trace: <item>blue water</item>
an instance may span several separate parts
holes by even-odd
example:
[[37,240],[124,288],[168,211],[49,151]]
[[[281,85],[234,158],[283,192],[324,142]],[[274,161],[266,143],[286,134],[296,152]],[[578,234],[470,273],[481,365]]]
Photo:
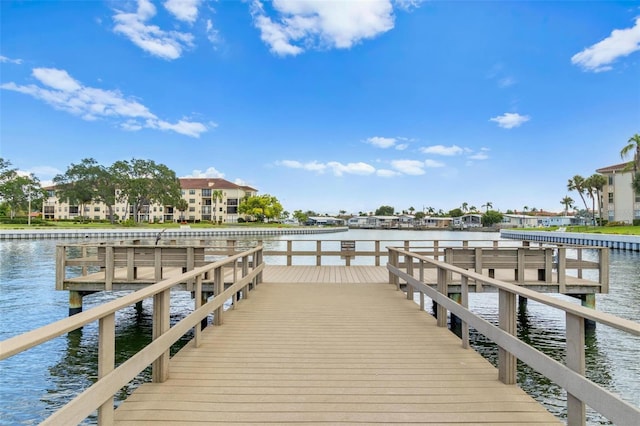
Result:
[[[91,324],[82,329],[0,362],[0,425],[37,424],[96,380],[97,324]],[[68,311],[68,292],[54,290],[55,272],[55,245],[63,241],[48,240],[0,241],[0,341],[67,317]],[[637,354],[640,349],[640,339],[599,325],[595,331],[587,336],[587,373],[589,377],[635,405],[640,407],[640,362]],[[610,293],[597,296],[597,309],[640,323],[640,253],[612,250],[611,254]],[[526,312],[520,317],[519,334],[539,349],[561,361],[564,356],[564,314],[530,301]],[[309,240],[309,249],[314,250],[316,239],[386,240],[381,246],[402,244],[404,240],[445,239],[498,239],[498,234],[481,233],[353,230],[346,233],[321,235],[303,235],[292,238],[263,238],[267,247],[282,247],[281,239]],[[140,313],[133,306],[117,314],[116,362],[120,363],[151,340],[151,301],[144,303]],[[566,395],[556,385],[523,366],[518,373],[518,384],[545,405],[547,409],[562,419],[566,416]],[[471,295],[470,302],[472,309],[495,322],[495,294]],[[172,321],[176,321],[192,309],[193,303],[188,292],[174,292],[172,296]],[[473,333],[473,346],[490,360],[495,360],[496,348],[481,336]],[[118,294],[97,293],[83,298],[85,310],[118,296]],[[150,372],[145,371],[115,397],[118,402],[140,383],[149,380]],[[589,412],[589,424],[607,424],[598,414]],[[294,264],[315,263],[315,257],[294,259]],[[246,238],[246,245],[256,244],[257,239]],[[186,336],[173,351],[190,338]],[[326,242],[328,248],[340,242]],[[352,263],[372,263],[371,259]],[[95,423],[95,418],[89,418],[86,423]],[[364,244],[373,247],[373,242]]]

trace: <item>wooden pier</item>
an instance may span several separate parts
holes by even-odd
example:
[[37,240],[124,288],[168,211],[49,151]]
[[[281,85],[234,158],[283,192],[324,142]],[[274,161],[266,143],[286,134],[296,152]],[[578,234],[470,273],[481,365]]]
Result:
[[[140,248],[140,262],[135,247],[105,248],[104,255],[84,248],[59,250],[58,263],[64,271],[57,274],[63,290],[77,279],[91,286],[134,285],[137,290],[105,304],[25,334],[0,342],[0,359],[7,358],[95,321],[99,323],[97,381],[45,420],[44,425],[77,424],[97,412],[98,425],[312,423],[556,424],[560,421],[516,386],[517,361],[522,361],[567,391],[567,424],[585,425],[587,405],[617,425],[640,425],[640,409],[589,380],[585,368],[584,335],[586,319],[639,337],[640,324],[542,294],[533,288],[539,286],[570,291],[572,283],[562,268],[598,269],[601,279],[590,286],[601,291],[608,285],[601,262],[585,261],[579,253],[573,260],[564,252],[552,253],[547,247],[476,247],[456,259],[455,250],[469,250],[469,245],[453,249],[413,247],[409,243],[384,249],[385,265],[379,265],[382,250],[365,251],[375,259],[374,265],[321,265],[322,247],[304,252],[316,258],[316,265],[289,265],[290,246],[284,253],[287,265],[266,264],[264,259],[275,254],[259,245],[211,261],[205,251],[202,265],[198,264],[199,255],[185,247],[183,260],[166,268],[179,268],[179,272],[168,274],[162,262],[162,249]],[[517,298],[531,299],[566,315],[566,359],[560,363],[516,338]],[[151,297],[153,301],[153,341],[120,365],[115,366],[115,313]],[[498,324],[489,323],[468,308],[470,291],[497,291]],[[170,321],[171,289],[186,289],[193,293],[194,309],[174,325]],[[497,369],[469,348],[469,327],[498,345]],[[142,385],[116,409],[113,396],[151,364],[153,381]],[[169,347],[191,330],[194,338],[171,359]],[[356,245],[347,244],[347,250],[326,250],[345,261],[359,252]],[[449,315],[462,321],[460,339],[446,328]],[[153,268],[155,284],[138,282],[142,271],[135,268]],[[424,310],[425,297],[436,303],[437,319]],[[588,284],[578,276],[575,285],[583,290]],[[76,277],[67,277],[66,269],[76,269]],[[504,272],[511,282],[497,279]],[[605,251],[600,251],[599,260],[606,259]]]
[[[365,266],[347,275],[345,267],[283,267],[298,270],[295,274],[285,273],[280,267],[264,269],[264,283],[234,310],[226,312],[223,326],[206,328],[199,347],[188,345],[171,360],[169,380],[160,384],[152,383],[141,386],[115,411],[115,425],[174,424],[296,423],[427,424],[460,423],[559,424],[558,420],[518,387],[501,383],[496,369],[474,351],[462,348],[459,339],[445,328],[437,328],[433,317],[420,312],[417,306],[385,281],[388,273],[378,273],[378,282],[371,282]],[[298,274],[297,282],[284,282]]]

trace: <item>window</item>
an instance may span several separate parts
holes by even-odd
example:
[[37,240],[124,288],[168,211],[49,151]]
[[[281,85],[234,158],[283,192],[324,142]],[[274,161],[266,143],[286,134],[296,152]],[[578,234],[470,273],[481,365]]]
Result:
[[195,212],[196,210],[196,208],[194,207],[189,207],[189,212]]
[[100,220],[100,216],[94,216],[94,220]]
[[611,192],[609,192],[608,195],[608,202],[610,203],[614,203],[614,194]]
[[94,206],[94,212],[100,212],[100,207],[98,206]]
[[195,202],[195,199],[191,199],[193,198],[189,199],[189,203],[192,204],[196,203]]
[[189,195],[195,195],[196,192],[195,189],[190,189],[189,191]]
[[609,186],[613,186],[614,184],[614,175],[609,175],[608,178],[608,184]]
[[212,192],[211,189],[202,189],[201,192],[202,197],[211,197]]
[[185,195],[185,190],[181,190],[181,195],[185,196],[183,195]]
[[[156,212],[157,211],[157,207],[155,206],[154,205],[153,211]],[[155,219],[155,216],[154,217]]]

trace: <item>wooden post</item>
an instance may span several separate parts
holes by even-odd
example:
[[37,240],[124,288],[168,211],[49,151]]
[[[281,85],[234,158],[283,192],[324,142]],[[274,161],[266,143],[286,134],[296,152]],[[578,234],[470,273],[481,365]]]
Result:
[[564,294],[566,293],[566,247],[558,247],[558,262],[557,269],[559,289],[559,293]]
[[525,267],[526,269],[525,260],[525,248],[517,248],[517,267],[515,275],[516,281],[520,284],[524,283],[525,277]]
[[[104,377],[109,373],[113,371],[115,367],[115,312],[99,319],[98,365],[98,380]],[[98,409],[98,425],[112,425],[114,420],[114,405],[113,396],[105,401]]]
[[381,241],[377,240],[375,242],[375,266],[380,266],[380,254],[379,256],[380,250],[380,242]]
[[[461,284],[462,290],[461,299],[460,303],[461,303],[463,307],[468,308],[469,295],[468,280],[468,276],[461,276]],[[470,346],[469,343],[469,330],[468,323],[462,320],[461,325],[461,333],[462,347],[467,350]]]
[[322,242],[321,240],[317,240],[316,243],[316,266],[321,266],[322,252]]
[[[499,328],[512,335],[516,335],[516,299],[515,294],[501,289],[499,291]],[[498,360],[499,380],[506,384],[515,384],[516,380],[517,360],[515,356],[499,346],[498,351]]]
[[69,304],[68,317],[76,314],[82,312],[82,300],[85,292],[80,291],[70,290],[68,295],[69,297]]
[[160,247],[155,247],[154,254],[154,265],[155,269],[154,274],[154,278],[157,282],[162,280],[162,248]]
[[135,255],[134,248],[129,246],[126,250],[127,256],[127,280],[132,280],[137,278],[137,269],[135,266]]
[[[241,273],[242,278],[246,277],[249,273],[249,257],[245,255],[242,259],[242,275]],[[248,299],[249,297],[249,284],[247,284],[242,290],[242,298],[244,299]]]
[[115,272],[114,257],[114,246],[105,246],[105,291],[111,291]]
[[[153,322],[152,327],[153,341],[170,329],[170,288],[154,295],[153,312]],[[169,375],[169,366],[170,352],[168,349],[164,353],[157,358],[152,364],[152,381],[158,383],[166,381]]]
[[287,253],[286,251],[287,266],[292,266],[292,240],[287,240]]
[[[448,293],[448,285],[447,281],[448,271],[442,268],[438,267],[437,270],[437,286],[438,292],[446,297]],[[437,304],[436,314],[437,322],[437,327],[447,327],[447,311],[445,307],[440,304]]]
[[[412,256],[404,255],[405,259],[406,271],[409,276],[413,277],[413,258]],[[412,285],[407,282],[406,285],[406,296],[408,300],[413,300],[414,296],[414,290]]]
[[[222,267],[217,267],[214,271],[214,297],[219,297],[224,290],[224,283]],[[223,324],[223,313],[225,307],[221,306],[214,311],[214,325],[219,326]]]
[[[566,312],[566,339],[567,343],[566,354],[566,365],[572,370],[584,376],[585,372],[585,327],[583,318]],[[586,425],[585,403],[567,392],[567,426]]]
[[66,276],[66,250],[65,246],[56,246],[56,279],[55,286],[56,290],[64,290],[64,283]]
[[[475,247],[475,272],[479,274],[482,274],[483,268],[482,256],[483,250],[481,247],[477,247],[476,249]],[[483,286],[482,282],[476,281],[476,293],[482,292],[483,290]]]
[[[260,250],[255,253],[254,262],[253,268],[254,267],[255,268],[263,264],[263,248],[260,249]],[[256,286],[263,282],[263,278],[262,273],[261,271],[256,277],[255,284],[256,282]]]
[[[199,309],[203,305],[202,279],[202,275],[197,275],[195,282],[195,294],[194,296],[195,310]],[[201,322],[200,326],[196,325],[194,332],[194,343],[196,347],[199,347],[201,343],[201,333],[203,328],[206,327],[207,319],[205,316]],[[206,323],[203,326],[202,322]]]
[[609,248],[604,247],[599,250],[599,279],[601,287],[600,292],[605,294],[609,292],[609,255],[610,253]]

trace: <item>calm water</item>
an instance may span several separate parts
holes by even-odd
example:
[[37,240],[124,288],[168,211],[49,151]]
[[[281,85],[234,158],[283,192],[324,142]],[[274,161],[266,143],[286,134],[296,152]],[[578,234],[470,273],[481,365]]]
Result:
[[[93,382],[97,374],[95,363],[97,356],[97,324],[92,324],[79,331],[61,337],[24,353],[0,362],[0,425],[37,424]],[[0,341],[66,317],[68,310],[67,292],[54,290],[55,264],[55,246],[59,241],[0,241]],[[599,325],[587,338],[587,371],[591,379],[640,407],[640,364],[638,356],[640,340]],[[640,323],[640,253],[613,250],[611,254],[611,289],[609,295],[597,295],[597,309]],[[564,314],[529,301],[527,311],[520,314],[518,332],[522,338],[556,359],[562,360],[564,356]],[[264,238],[267,247],[282,247],[282,239],[309,240],[308,249],[315,249],[315,239],[385,240],[381,245],[401,245],[403,240],[460,239],[495,239],[499,234],[437,231],[376,231],[352,230],[346,233]],[[152,307],[148,300],[140,313],[131,307],[117,314],[116,363],[122,362],[150,341]],[[560,418],[566,415],[565,393],[554,384],[522,365],[518,374],[518,384]],[[495,294],[479,294],[470,296],[471,308],[488,320],[497,322],[495,311]],[[175,292],[172,297],[172,321],[176,321],[193,308],[193,302],[187,292]],[[497,349],[480,335],[472,333],[474,347],[494,363],[497,356]],[[118,296],[98,293],[84,298],[85,310]],[[121,401],[136,385],[150,379],[150,371],[145,371],[131,384],[122,390],[115,398]],[[595,413],[589,412],[589,424],[607,424],[606,420]],[[316,261],[311,257],[294,259],[294,264],[312,264]],[[373,242],[359,244],[357,249],[373,248]],[[174,352],[191,337],[187,336],[172,350]],[[247,245],[256,244],[256,238],[245,238]],[[322,248],[339,247],[339,241]],[[373,260],[363,260],[351,263],[369,263]],[[571,297],[557,296],[574,302]],[[294,243],[294,249],[304,248]]]

